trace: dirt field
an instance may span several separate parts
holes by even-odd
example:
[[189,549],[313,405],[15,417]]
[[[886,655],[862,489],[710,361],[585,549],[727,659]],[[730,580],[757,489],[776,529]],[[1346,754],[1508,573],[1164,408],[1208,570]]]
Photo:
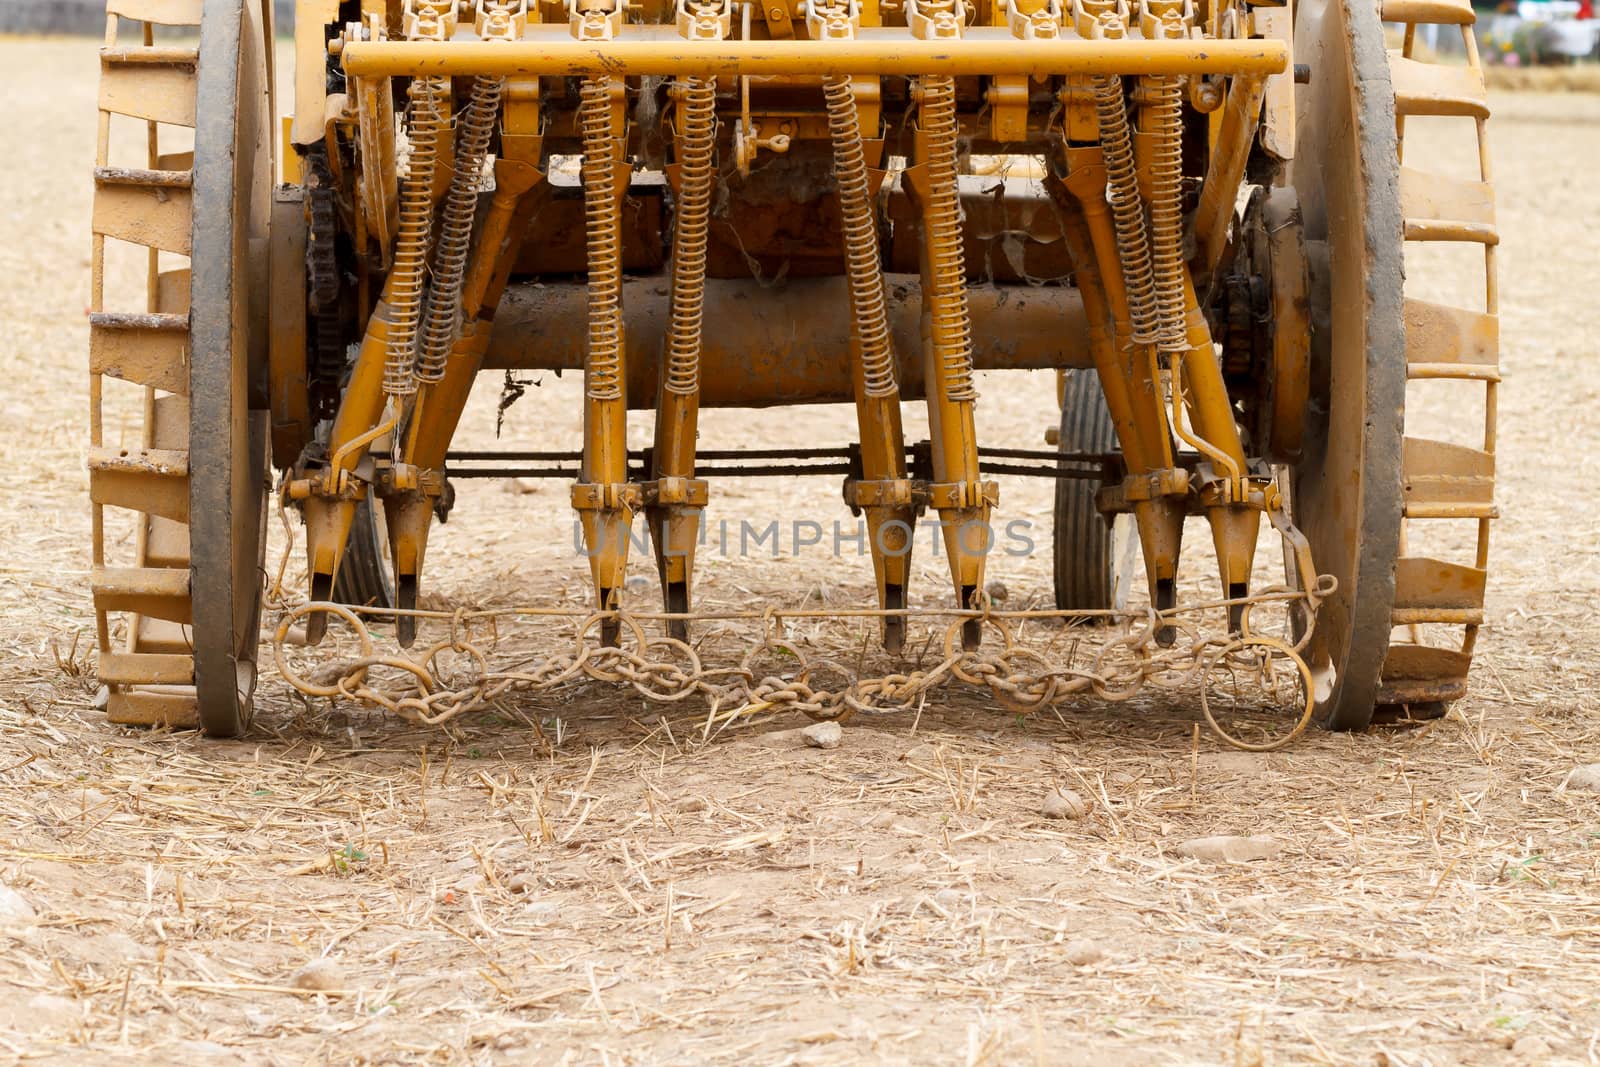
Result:
[[[1061,717],[1018,718],[963,690],[942,691],[919,712],[853,722],[832,752],[802,746],[796,718],[758,718],[702,743],[703,707],[662,708],[600,686],[580,687],[431,730],[297,700],[269,676],[253,734],[238,743],[109,728],[93,706],[84,451],[89,187],[97,64],[92,43],[0,42],[0,105],[11,120],[9,194],[0,201],[0,307],[9,495],[0,534],[0,1062],[856,1063],[1593,1063],[1600,1059],[1600,795],[1564,788],[1573,766],[1600,761],[1600,645],[1591,620],[1600,584],[1599,307],[1592,228],[1600,212],[1600,96],[1501,96],[1495,117],[1503,304],[1500,505],[1490,608],[1471,697],[1430,727],[1305,737],[1280,754],[1253,756],[1192,740],[1198,709],[1183,700],[1069,706]],[[442,604],[582,603],[586,565],[572,552],[563,485],[522,493],[493,482],[470,485],[430,551],[430,596]],[[848,601],[864,595],[866,561],[821,555],[706,564],[699,591],[709,603]],[[1053,404],[1043,378],[989,376],[980,410],[987,442],[1038,447]],[[849,441],[848,411],[792,416],[714,414],[705,427],[707,445]],[[836,484],[716,486],[714,518],[837,517]],[[577,439],[571,379],[545,382],[510,410],[503,445],[539,448]],[[1282,849],[1255,863],[1210,865],[1175,853],[1182,841],[1210,834],[1273,834]],[[1005,561],[1012,606],[1049,599],[1047,558]],[[1005,511],[1049,529],[1046,488],[1005,483]],[[1040,802],[1057,782],[1093,801],[1080,821],[1045,821]],[[471,439],[490,444],[499,383],[484,383]],[[945,597],[943,562],[923,553],[922,603]],[[291,976],[318,959],[332,993],[308,995]],[[1409,162],[1429,153],[1425,128],[1407,146]]]

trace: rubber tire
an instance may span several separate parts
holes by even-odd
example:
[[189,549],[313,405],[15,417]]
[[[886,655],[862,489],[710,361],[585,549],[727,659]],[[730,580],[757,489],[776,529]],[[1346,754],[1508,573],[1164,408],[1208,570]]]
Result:
[[[1109,610],[1114,606],[1116,584],[1113,572],[1113,526],[1094,505],[1099,483],[1086,478],[1056,479],[1054,510],[1053,553],[1055,600],[1059,610]],[[1102,453],[1115,451],[1119,444],[1096,371],[1078,369],[1064,371],[1058,448],[1062,453]]]
[[333,585],[333,599],[339,603],[360,607],[393,608],[396,603],[395,587],[386,545],[380,525],[382,521],[379,503],[370,495],[358,505],[345,552]]

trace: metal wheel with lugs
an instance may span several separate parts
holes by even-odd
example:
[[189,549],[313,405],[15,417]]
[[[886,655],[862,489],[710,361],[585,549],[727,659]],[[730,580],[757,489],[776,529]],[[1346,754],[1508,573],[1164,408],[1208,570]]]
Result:
[[[270,4],[244,0],[110,0],[102,72],[95,183],[91,354],[91,441],[89,466],[94,525],[92,585],[108,714],[114,722],[199,726],[212,735],[236,736],[249,722],[256,673],[267,491],[267,416],[251,404],[263,391],[267,314],[265,283],[273,156]],[[144,422],[137,443],[107,441],[104,416],[108,378],[142,388]],[[143,307],[107,300],[107,242],[140,248],[145,263]],[[135,546],[132,561],[113,561],[107,550],[107,508],[132,517]],[[112,142],[130,118],[142,134],[140,166],[113,165]],[[199,28],[199,45],[155,45],[154,25]],[[134,43],[119,37],[117,15],[143,26]],[[186,130],[193,130],[193,151],[170,151]]]
[[[1359,730],[1372,720],[1375,706],[1438,704],[1463,694],[1477,627],[1482,622],[1489,520],[1493,518],[1495,386],[1498,379],[1493,197],[1483,132],[1488,109],[1467,0],[1385,0],[1380,18],[1406,24],[1405,49],[1387,52],[1378,9],[1355,0],[1315,0],[1296,12],[1295,52],[1312,70],[1298,97],[1299,148],[1288,173],[1303,212],[1311,279],[1311,399],[1303,456],[1293,467],[1291,502],[1294,520],[1309,539],[1318,570],[1337,576],[1340,589],[1321,606],[1310,654],[1325,726]],[[1486,389],[1481,449],[1407,434],[1407,381],[1478,381]],[[1482,310],[1432,303],[1405,295],[1419,287],[1420,269],[1406,270],[1404,251],[1410,242],[1464,242],[1483,246],[1484,296]],[[1408,116],[1447,117],[1476,147],[1480,175],[1469,182],[1402,165],[1400,133]],[[1408,553],[1406,522],[1461,520],[1475,525],[1471,560],[1455,561]],[[1453,24],[1464,36],[1470,63],[1462,67],[1423,63],[1409,55],[1417,24]],[[1447,626],[1461,635],[1446,642],[1437,640]]]

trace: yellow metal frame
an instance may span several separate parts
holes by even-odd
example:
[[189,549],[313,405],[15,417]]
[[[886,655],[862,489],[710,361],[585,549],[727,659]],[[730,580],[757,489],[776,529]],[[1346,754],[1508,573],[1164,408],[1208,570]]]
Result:
[[649,35],[632,26],[627,36],[601,43],[553,38],[527,38],[509,43],[453,42],[331,42],[347,75],[353,78],[409,76],[665,76],[688,77],[901,75],[906,76],[1191,75],[1270,75],[1285,71],[1289,51],[1281,40],[1147,41],[1143,40],[1017,39],[1009,34],[956,40],[918,40],[902,29],[863,30],[861,37],[846,41],[768,40],[695,41]]

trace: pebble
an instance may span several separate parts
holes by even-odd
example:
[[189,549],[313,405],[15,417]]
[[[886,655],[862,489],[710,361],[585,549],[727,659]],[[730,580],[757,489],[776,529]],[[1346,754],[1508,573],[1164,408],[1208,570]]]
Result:
[[5,885],[0,884],[0,919],[32,920],[35,916],[35,911],[25,898]]
[[834,749],[840,746],[842,739],[842,727],[836,722],[829,721],[816,723],[803,729],[801,733],[806,745],[810,747],[822,749]]
[[324,992],[346,989],[344,973],[337,963],[326,958],[313,961],[294,973],[290,979],[290,984],[297,989]]
[[519,872],[510,876],[505,884],[508,891],[521,894],[533,891],[537,886],[537,878],[526,872]]
[[884,829],[892,827],[896,817],[892,811],[883,811],[876,814],[869,819],[866,824],[867,827],[877,829]]
[[1577,767],[1572,771],[1567,780],[1566,785],[1568,789],[1596,792],[1600,792],[1600,764],[1590,764]]
[[1273,857],[1281,851],[1282,843],[1275,838],[1266,835],[1240,836],[1221,835],[1190,840],[1178,845],[1175,851],[1181,855],[1209,862],[1243,863]]
[[925,765],[933,765],[937,763],[938,759],[936,746],[930,743],[921,743],[910,749],[902,755],[901,759]]
[[1079,793],[1069,788],[1057,790],[1053,789],[1046,794],[1040,812],[1046,819],[1080,819],[1088,813],[1090,806]]
[[1067,943],[1064,949],[1064,956],[1068,963],[1080,967],[1089,965],[1100,961],[1105,955],[1104,951],[1099,945],[1092,941],[1084,939],[1076,939]]
[[988,583],[986,587],[986,592],[991,601],[995,603],[1003,603],[1008,599],[1009,593],[1005,584],[999,580],[993,580]]
[[1522,1062],[1541,1064],[1548,1062],[1553,1053],[1551,1046],[1542,1038],[1536,1035],[1524,1035],[1517,1038],[1510,1048],[1512,1056]]

